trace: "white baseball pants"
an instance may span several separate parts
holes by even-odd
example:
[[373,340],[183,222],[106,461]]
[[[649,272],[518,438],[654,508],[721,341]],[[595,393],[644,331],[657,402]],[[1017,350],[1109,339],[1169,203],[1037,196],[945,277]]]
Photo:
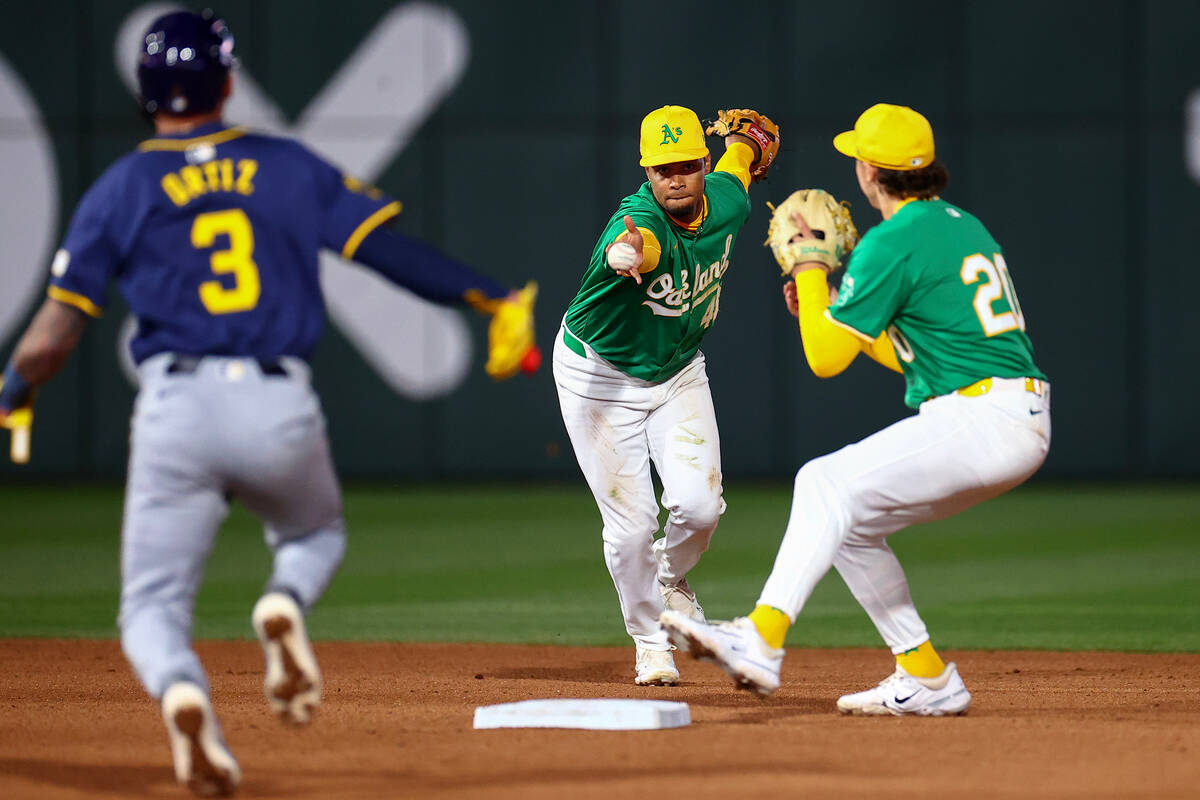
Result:
[[912,601],[903,569],[887,542],[887,536],[909,525],[945,518],[1013,488],[1031,476],[1045,460],[1050,440],[1049,385],[1041,384],[1041,395],[1025,391],[1023,379],[994,379],[993,390],[982,396],[944,395],[923,403],[918,413],[842,449],[809,462],[797,474],[789,522],[772,571],[758,602],[782,610],[794,621],[820,579],[834,565],[893,653],[902,653],[930,639]]
[[[657,620],[664,607],[659,583],[673,583],[684,577],[706,551],[724,508],[719,439],[703,354],[698,353],[686,367],[667,381],[656,384],[633,378],[607,363],[584,344],[586,356],[581,356],[566,347],[561,329],[553,350],[553,370],[563,418],[579,464],[601,512],[604,557],[616,589],[627,631],[639,646],[662,651],[671,647]],[[669,512],[662,546],[651,548],[658,528],[658,510],[650,469],[652,461],[663,485],[662,504]]]

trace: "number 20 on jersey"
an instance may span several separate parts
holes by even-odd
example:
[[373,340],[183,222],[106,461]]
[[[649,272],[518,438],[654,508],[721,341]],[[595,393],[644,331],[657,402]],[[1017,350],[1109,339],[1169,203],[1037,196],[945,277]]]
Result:
[[[992,260],[978,253],[964,258],[961,270],[961,279],[965,285],[977,284],[981,275],[986,279],[977,289],[973,301],[973,306],[985,334],[988,338],[1013,330],[1026,330],[1026,324],[1003,255],[995,253]],[[993,305],[1002,298],[1007,302],[1008,310],[997,313]]]

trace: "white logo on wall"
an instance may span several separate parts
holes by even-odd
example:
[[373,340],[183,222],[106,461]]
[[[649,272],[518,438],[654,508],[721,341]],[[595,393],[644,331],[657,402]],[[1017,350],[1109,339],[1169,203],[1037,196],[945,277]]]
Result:
[[1200,184],[1200,89],[1196,89],[1188,96],[1185,107],[1185,131],[1184,136],[1185,160],[1188,171],[1193,180]]
[[[399,153],[440,102],[458,82],[466,66],[469,47],[464,26],[454,12],[436,5],[414,3],[395,8],[387,14],[291,125],[244,68],[237,70],[233,94],[226,108],[229,120],[295,137],[350,174],[372,183]],[[468,330],[458,311],[430,305],[374,274],[327,251],[321,254],[322,287],[332,321],[394,391],[413,398],[427,398],[448,393],[461,383],[469,367],[472,351]],[[114,46],[114,58],[121,77],[132,92],[136,93],[135,58],[143,32],[156,17],[181,7],[172,4],[146,4],[129,15],[121,25]],[[132,374],[126,343],[132,336],[134,323],[129,320],[119,350]]]
[[0,184],[0,239],[4,247],[4,256],[0,264],[0,342],[7,340],[17,329],[47,279],[44,267],[50,254],[59,209],[57,168],[49,134],[43,124],[39,109],[27,91],[21,78],[4,58],[0,56],[0,109],[3,109],[5,133],[0,139],[0,167],[5,178]]
[[[454,12],[436,5],[412,2],[389,12],[291,125],[244,68],[238,71],[227,111],[229,120],[297,138],[351,174],[372,183],[407,144],[415,132],[462,77],[469,49],[465,28]],[[470,366],[472,349],[467,326],[457,311],[428,304],[365,269],[328,252],[321,254],[322,284],[331,320],[389,386],[402,395],[420,399],[446,394],[461,383]],[[0,270],[0,340],[13,332],[46,283],[41,267],[48,259],[58,213],[57,174],[49,137],[20,77],[0,57],[0,108],[5,109],[6,127],[18,126],[18,135],[0,138],[0,161],[6,178],[0,198],[0,230],[7,252]],[[154,3],[139,7],[124,20],[113,44],[117,71],[130,90],[136,93],[135,57],[142,34],[153,19],[180,6]],[[127,346],[137,323],[127,319],[117,349],[128,377],[135,378]]]

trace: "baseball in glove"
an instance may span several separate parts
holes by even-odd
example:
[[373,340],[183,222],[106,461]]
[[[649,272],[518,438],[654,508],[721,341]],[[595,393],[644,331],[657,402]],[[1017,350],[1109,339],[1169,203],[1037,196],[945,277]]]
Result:
[[802,189],[794,192],[778,206],[767,205],[772,211],[765,244],[769,246],[784,275],[788,276],[796,265],[806,262],[821,262],[830,271],[836,270],[860,239],[846,203],[839,204],[828,192],[818,189]]
[[751,167],[751,180],[756,181],[764,180],[778,152],[780,145],[780,129],[772,120],[756,111],[748,109],[718,110],[716,119],[708,122],[705,130],[706,134],[724,137],[734,134],[745,136],[754,142],[758,150],[758,155]]
[[515,299],[501,301],[493,314],[489,329],[489,356],[484,370],[495,380],[504,380],[513,376],[520,370],[529,373],[536,371],[541,362],[541,354],[534,341],[533,310],[538,290],[536,282],[531,281],[517,293]]

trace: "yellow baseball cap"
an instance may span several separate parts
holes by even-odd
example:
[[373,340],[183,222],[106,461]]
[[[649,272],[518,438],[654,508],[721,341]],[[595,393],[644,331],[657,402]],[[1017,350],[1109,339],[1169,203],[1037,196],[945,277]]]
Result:
[[910,107],[881,103],[869,108],[858,117],[853,130],[841,133],[832,140],[835,149],[848,156],[885,169],[908,171],[928,166],[935,158],[934,140],[931,125],[925,117]]
[[642,121],[640,138],[641,166],[653,166],[702,158],[709,155],[702,126],[696,113],[690,109],[679,106],[668,105],[648,113]]

